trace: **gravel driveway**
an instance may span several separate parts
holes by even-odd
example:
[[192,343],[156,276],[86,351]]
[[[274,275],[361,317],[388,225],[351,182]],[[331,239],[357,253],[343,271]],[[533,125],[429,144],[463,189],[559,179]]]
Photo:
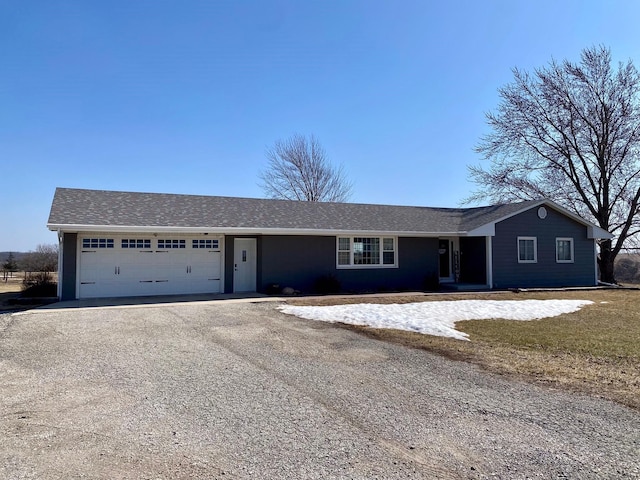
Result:
[[282,315],[273,303],[208,303],[144,307],[56,310],[0,316],[0,478],[262,478],[507,478],[640,478],[640,413],[607,401],[541,388],[488,374],[473,366],[419,351],[370,339],[333,325]]

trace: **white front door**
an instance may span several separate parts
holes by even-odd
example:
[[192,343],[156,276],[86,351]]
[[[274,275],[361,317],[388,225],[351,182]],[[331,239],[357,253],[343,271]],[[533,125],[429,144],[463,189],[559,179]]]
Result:
[[233,278],[234,292],[252,292],[256,291],[256,275],[257,271],[256,267],[257,263],[256,258],[256,238],[236,238],[234,241],[234,274]]

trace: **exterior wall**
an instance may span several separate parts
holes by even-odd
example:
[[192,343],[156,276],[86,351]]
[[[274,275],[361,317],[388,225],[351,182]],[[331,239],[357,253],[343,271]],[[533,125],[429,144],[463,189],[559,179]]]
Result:
[[[547,217],[541,220],[537,214],[537,207],[495,224],[495,236],[492,240],[493,274],[494,288],[538,287],[590,286],[595,284],[595,242],[587,237],[587,227],[580,224],[547,206]],[[537,237],[537,263],[518,263],[518,249],[517,240],[519,236]],[[574,263],[556,263],[556,241],[557,237],[571,237],[574,242]]]
[[58,278],[61,283],[61,296],[60,300],[72,300],[76,299],[76,286],[77,264],[77,234],[73,233],[65,233],[63,237],[62,252],[62,278]]
[[424,290],[429,281],[437,280],[438,270],[438,240],[431,238],[399,238],[397,247],[398,261],[398,268],[386,268],[338,269],[336,265],[336,236],[262,236],[258,256],[259,271],[258,284],[258,291],[268,291],[270,285],[277,284],[282,288],[288,286],[303,292],[314,292],[319,278],[323,276],[332,276],[339,280],[342,291]]
[[486,271],[486,239],[483,237],[460,237],[460,281],[464,283],[486,284],[487,280]]

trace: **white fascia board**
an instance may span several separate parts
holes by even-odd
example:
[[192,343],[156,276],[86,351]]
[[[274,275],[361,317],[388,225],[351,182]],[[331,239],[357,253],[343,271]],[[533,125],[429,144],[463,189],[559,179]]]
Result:
[[68,225],[48,224],[47,227],[51,230],[56,230],[68,233],[93,232],[116,233],[153,233],[194,234],[201,233],[235,235],[292,235],[341,236],[384,236],[407,237],[427,237],[431,238],[446,237],[454,237],[467,234],[464,232],[431,232],[409,231],[402,232],[390,231],[346,230],[297,229],[259,228],[233,227],[222,228],[216,227],[179,227],[157,226],[124,226],[102,225]]
[[597,226],[593,225],[589,225],[587,228],[587,237],[590,239],[610,239],[614,238],[614,235],[603,229]]
[[475,229],[468,231],[465,236],[472,237],[476,237],[481,236],[485,237],[490,236],[495,236],[495,222],[492,222],[481,226]]

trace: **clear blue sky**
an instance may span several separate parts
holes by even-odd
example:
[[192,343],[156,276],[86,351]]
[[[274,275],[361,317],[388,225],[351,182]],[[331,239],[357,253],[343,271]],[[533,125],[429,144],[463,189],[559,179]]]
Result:
[[257,174],[265,165],[264,151],[278,139],[296,133],[316,135],[334,163],[342,163],[355,185],[353,202],[457,207],[473,187],[467,180],[466,166],[481,162],[473,148],[487,129],[484,114],[498,105],[497,88],[511,81],[513,66],[530,70],[546,64],[553,58],[578,60],[581,49],[597,44],[609,45],[616,60],[633,60],[640,68],[640,2],[631,1],[490,1],[242,1],[0,0],[0,250],[27,251],[42,243],[56,243],[56,236],[45,227],[55,186],[117,190],[261,197]]

